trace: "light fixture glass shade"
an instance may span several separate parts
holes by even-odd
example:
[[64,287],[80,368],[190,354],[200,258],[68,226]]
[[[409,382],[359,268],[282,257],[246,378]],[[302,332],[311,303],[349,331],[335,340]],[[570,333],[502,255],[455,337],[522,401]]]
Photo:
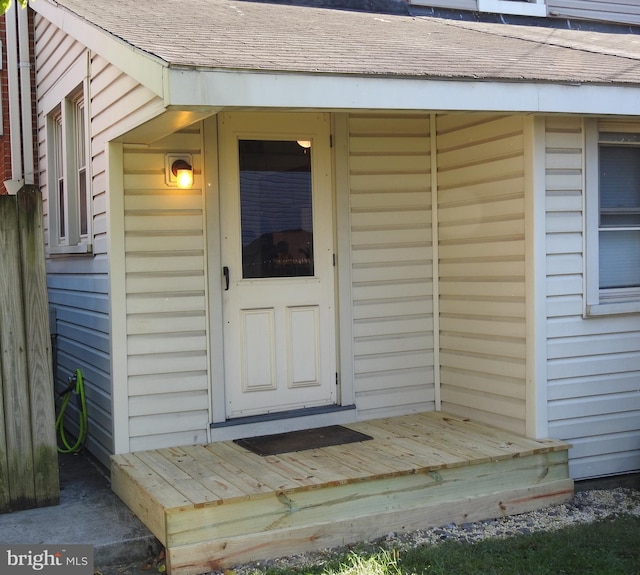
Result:
[[193,184],[193,169],[191,165],[184,160],[176,160],[173,164],[171,169],[176,179],[177,187],[184,189],[190,188]]
[[177,172],[177,179],[178,187],[183,188],[191,188],[193,184],[193,171],[189,169],[178,169]]
[[302,148],[307,149],[311,147],[312,143],[310,140],[297,140],[297,144],[302,147]]

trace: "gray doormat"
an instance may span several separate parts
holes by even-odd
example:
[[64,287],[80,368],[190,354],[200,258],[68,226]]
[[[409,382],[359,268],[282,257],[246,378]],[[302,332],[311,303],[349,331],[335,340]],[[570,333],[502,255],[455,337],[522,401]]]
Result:
[[252,452],[262,456],[279,454],[300,451],[330,446],[370,440],[371,436],[355,431],[339,425],[325,427],[242,439],[234,440],[235,443]]

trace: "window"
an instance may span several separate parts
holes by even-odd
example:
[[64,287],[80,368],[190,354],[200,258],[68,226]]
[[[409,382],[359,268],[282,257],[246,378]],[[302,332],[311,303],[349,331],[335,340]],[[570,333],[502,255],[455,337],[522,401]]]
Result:
[[48,180],[49,192],[50,243],[49,248],[52,253],[91,253],[90,209],[91,203],[90,179],[88,170],[89,144],[87,125],[87,113],[83,86],[63,100],[48,116],[49,164],[50,175]]
[[478,10],[481,12],[488,12],[502,14],[511,14],[525,16],[530,16],[547,17],[547,9],[545,0],[478,0]]
[[255,140],[239,140],[240,194],[243,278],[297,277],[314,275],[311,149],[302,147],[295,141]]
[[587,128],[587,315],[594,315],[640,311],[640,126],[589,122]]

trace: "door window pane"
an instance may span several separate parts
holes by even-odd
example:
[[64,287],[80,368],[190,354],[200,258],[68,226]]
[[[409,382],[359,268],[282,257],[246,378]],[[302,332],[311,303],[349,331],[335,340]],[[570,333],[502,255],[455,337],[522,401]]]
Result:
[[239,140],[241,230],[243,278],[314,276],[312,195],[311,176],[311,149],[302,147],[295,141]]

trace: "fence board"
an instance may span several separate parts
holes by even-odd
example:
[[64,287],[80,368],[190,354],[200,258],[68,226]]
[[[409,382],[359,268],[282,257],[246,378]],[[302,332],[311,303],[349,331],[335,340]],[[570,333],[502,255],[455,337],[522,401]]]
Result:
[[41,198],[37,189],[19,191],[18,196],[0,196],[0,377],[2,401],[0,444],[0,512],[12,511],[57,503],[59,491],[50,354],[50,347],[43,247]]
[[49,319],[44,251],[42,202],[40,193],[35,189],[25,188],[17,197],[22,269],[23,300],[25,313],[25,331],[27,346],[31,430],[34,459],[34,475],[35,493],[38,506],[57,504],[59,497],[59,485],[56,438],[55,433],[55,411]]
[[29,403],[27,379],[27,363],[25,345],[24,319],[21,296],[18,223],[15,197],[4,198],[0,206],[0,293],[0,360],[3,376],[3,389],[5,416],[6,458],[9,477],[9,494],[12,509],[17,508],[23,509],[35,507],[35,493],[32,473],[33,461],[29,421]]
[[[8,509],[10,501],[9,494],[9,479],[7,463],[7,450],[5,428],[4,407],[3,392],[4,386],[1,365],[0,366],[0,513]],[[0,243],[0,250],[2,250],[2,246]],[[0,227],[1,230],[1,222]]]

